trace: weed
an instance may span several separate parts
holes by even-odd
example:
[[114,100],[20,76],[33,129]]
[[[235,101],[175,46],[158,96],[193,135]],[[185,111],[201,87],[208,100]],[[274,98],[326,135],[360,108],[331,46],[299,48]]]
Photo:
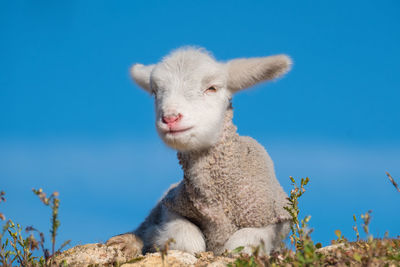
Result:
[[171,238],[167,240],[162,247],[159,247],[155,246],[156,251],[159,252],[160,252],[163,267],[165,266],[165,262],[167,259],[168,251],[170,247],[170,245],[176,242],[173,238]]
[[355,225],[353,227],[354,232],[355,230],[356,236],[356,241],[359,241],[360,240],[360,236],[359,231],[357,225],[357,220],[355,215],[353,213],[353,218]]
[[260,246],[254,247],[253,246],[252,251],[251,255],[249,255],[241,253],[244,248],[245,247],[239,247],[231,251],[231,256],[235,254],[240,253],[239,257],[232,263],[228,264],[228,267],[252,267],[263,266],[263,260],[261,256],[260,257],[260,252],[262,251],[265,246],[262,240]]
[[[60,221],[58,219],[58,211],[60,202],[58,198],[59,194],[58,192],[53,192],[47,199],[46,195],[41,188],[38,190],[32,189],[33,192],[39,197],[43,204],[47,205],[45,206],[50,206],[52,210],[51,222],[51,226],[50,230],[52,246],[52,251],[51,255],[54,255],[59,252],[66,246],[70,243],[70,240],[65,241],[56,252],[55,249],[57,231],[60,225]],[[36,231],[40,234],[41,239],[44,244],[44,235],[33,228],[30,229]]]
[[309,181],[309,177],[301,179],[300,187],[299,188],[294,178],[290,177],[291,182],[294,187],[291,191],[288,199],[289,205],[283,208],[288,211],[292,219],[291,228],[291,232],[290,238],[292,245],[294,245],[296,250],[300,250],[304,248],[304,241],[308,233],[306,228],[307,224],[311,217],[309,216],[305,218],[299,222],[298,216],[300,211],[298,205],[299,198],[306,192],[305,187]]
[[393,178],[387,171],[386,174],[393,185],[397,190],[399,193],[400,191],[400,189],[398,185]]
[[[0,252],[0,261],[3,266],[14,266],[15,261],[21,266],[45,266],[43,267],[53,266],[52,257],[61,251],[64,247],[70,243],[70,239],[62,244],[59,249],[55,250],[56,239],[57,231],[60,225],[58,218],[58,211],[60,202],[58,198],[58,193],[54,192],[50,197],[46,197],[46,195],[42,189],[37,190],[33,189],[34,192],[46,206],[50,206],[52,210],[51,222],[51,226],[50,230],[52,247],[51,254],[45,246],[45,235],[33,227],[29,226],[25,228],[26,233],[29,233],[28,237],[24,238],[22,234],[22,228],[19,224],[15,224],[12,220],[8,220],[4,226],[0,238],[1,249]],[[33,256],[33,251],[38,249],[41,248],[43,255],[39,257]],[[4,196],[4,192],[1,192],[1,201],[5,201]],[[8,237],[3,242],[3,238],[8,233]],[[37,240],[34,234],[38,235],[39,239]]]
[[[6,200],[4,196],[5,196],[5,192],[3,191],[1,191],[0,194],[0,203],[3,202],[7,201]],[[0,213],[0,220],[3,220],[4,222],[5,218],[5,217],[3,213]],[[1,241],[1,237],[0,239]]]
[[[259,256],[257,252],[250,255],[241,253],[237,259],[228,266],[235,267],[276,266],[330,266],[334,265],[345,266],[400,266],[400,236],[396,239],[391,239],[386,237],[382,239],[373,238],[369,233],[369,225],[371,221],[371,210],[361,215],[362,222],[361,226],[367,236],[367,240],[361,240],[357,224],[357,217],[353,215],[354,224],[353,229],[356,234],[357,242],[349,242],[342,234],[340,230],[335,231],[337,239],[332,241],[333,246],[327,249],[322,249],[320,243],[314,244],[309,234],[313,231],[308,229],[308,223],[311,217],[307,216],[301,220],[298,218],[299,212],[298,201],[305,191],[305,186],[309,183],[309,178],[301,179],[300,186],[297,185],[294,178],[290,177],[293,186],[288,199],[289,205],[285,208],[291,216],[292,222],[290,239],[295,248],[295,252],[284,247],[280,252],[273,252],[268,256]],[[244,248],[238,248],[235,252],[239,252]]]

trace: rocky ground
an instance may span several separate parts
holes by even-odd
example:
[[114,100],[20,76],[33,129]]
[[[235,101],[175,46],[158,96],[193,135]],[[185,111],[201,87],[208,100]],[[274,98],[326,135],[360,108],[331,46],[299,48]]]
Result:
[[226,257],[214,256],[212,252],[205,252],[195,256],[181,251],[174,250],[170,250],[165,253],[160,252],[137,256],[133,258],[129,255],[125,255],[122,251],[115,247],[110,247],[100,243],[76,246],[63,252],[55,258],[56,265],[63,265],[64,262],[69,266],[83,267],[92,266],[115,266],[128,267],[151,266],[208,266],[212,267],[225,266],[229,263],[233,262],[234,258]]
[[[174,267],[181,266],[192,266],[196,267],[203,266],[214,267],[227,266],[230,262],[235,266],[270,266],[272,262],[263,261],[263,257],[255,259],[247,255],[227,256],[216,256],[211,252],[206,252],[194,255],[180,251],[172,250],[135,256],[127,255],[115,246],[106,246],[105,244],[98,243],[76,246],[63,252],[55,257],[52,266],[80,266],[84,267],[95,266],[119,266],[126,267],[149,266],[170,266]],[[368,242],[362,241],[354,243],[340,243],[320,248],[315,251],[318,254],[310,253],[306,248],[304,254],[296,254],[292,251],[288,250],[283,254],[279,253],[271,256],[274,260],[274,266],[387,266],[389,267],[400,266],[400,239],[380,239]]]

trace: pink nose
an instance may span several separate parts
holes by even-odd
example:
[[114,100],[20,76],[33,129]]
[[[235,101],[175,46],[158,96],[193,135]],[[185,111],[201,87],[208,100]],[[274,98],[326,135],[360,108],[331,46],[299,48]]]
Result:
[[162,122],[168,125],[169,126],[176,124],[177,122],[181,120],[182,116],[183,115],[179,114],[175,116],[163,116],[162,118]]

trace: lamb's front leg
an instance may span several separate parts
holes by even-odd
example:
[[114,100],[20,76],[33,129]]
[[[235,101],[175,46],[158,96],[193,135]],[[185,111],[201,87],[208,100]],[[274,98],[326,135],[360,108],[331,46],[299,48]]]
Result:
[[127,257],[129,257],[133,258],[141,254],[143,246],[143,243],[141,239],[137,236],[132,233],[126,233],[124,234],[118,235],[113,237],[109,239],[106,243],[107,246],[114,246],[118,247],[118,249],[124,252]]
[[171,211],[164,207],[163,209],[163,213],[161,222],[154,234],[154,245],[158,247],[163,247],[169,239],[173,239],[175,241],[170,244],[169,248],[172,249],[185,251],[193,254],[206,251],[206,245],[204,237],[202,233],[198,227],[194,224],[185,218]]
[[239,247],[243,246],[244,248],[243,252],[248,254],[252,253],[253,248],[258,246],[262,243],[264,244],[262,253],[268,255],[271,251],[280,249],[280,242],[287,237],[290,230],[290,222],[283,222],[281,223],[273,224],[263,228],[243,228],[235,232],[228,240],[225,244],[224,249],[231,251]]
[[198,227],[188,220],[181,216],[173,212],[169,211],[166,207],[159,203],[153,210],[146,220],[141,224],[139,228],[132,232],[113,237],[105,244],[112,246],[116,246],[127,253],[134,256],[141,252],[143,253],[154,252],[157,248],[161,248],[166,244],[168,240],[172,239],[175,241],[170,244],[169,248],[188,252],[193,254],[205,251],[206,247],[204,236]]

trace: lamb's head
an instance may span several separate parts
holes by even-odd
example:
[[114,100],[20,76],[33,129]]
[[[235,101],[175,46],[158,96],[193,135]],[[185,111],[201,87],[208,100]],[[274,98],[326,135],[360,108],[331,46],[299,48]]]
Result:
[[291,64],[290,59],[284,55],[280,55],[260,58],[238,59],[232,60],[225,63],[217,62],[206,50],[188,47],[179,49],[173,52],[157,64],[149,65],[135,64],[131,70],[132,77],[142,88],[154,95],[156,112],[156,127],[160,136],[167,145],[179,151],[201,150],[210,147],[216,143],[222,132],[225,113],[229,106],[232,95],[236,92],[263,81],[276,78],[287,72]]

